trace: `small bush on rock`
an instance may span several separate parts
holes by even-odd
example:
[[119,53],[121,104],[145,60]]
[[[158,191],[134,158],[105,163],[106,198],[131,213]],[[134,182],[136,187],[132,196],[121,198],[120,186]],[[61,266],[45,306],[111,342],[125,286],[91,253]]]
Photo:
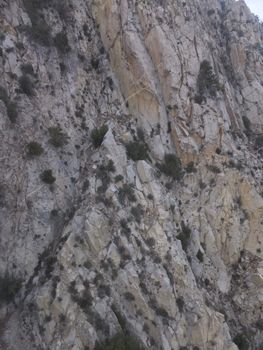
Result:
[[34,94],[34,87],[32,81],[29,76],[24,74],[19,79],[19,84],[20,88],[24,94],[28,95],[29,96],[33,96]]
[[96,128],[92,130],[91,135],[92,145],[93,143],[94,148],[99,148],[101,145],[103,141],[104,137],[106,134],[108,130],[108,126],[104,124],[100,128]]
[[52,171],[51,169],[47,169],[42,172],[41,176],[40,176],[42,181],[47,184],[53,184],[56,180],[57,179],[53,176]]
[[182,168],[180,160],[176,155],[172,154],[166,154],[164,158],[164,159],[163,163],[157,165],[160,171],[161,171],[166,175],[178,180],[182,177]]
[[14,277],[8,276],[10,275],[6,275],[2,277],[0,277],[0,304],[2,304],[4,302],[11,302],[14,298],[17,293],[21,287],[22,284],[20,280]]
[[197,87],[198,93],[195,98],[196,103],[201,103],[205,100],[205,96],[210,96],[208,97],[215,98],[216,94],[219,89],[219,83],[218,79],[216,75],[213,71],[211,64],[206,60],[205,60],[201,62],[200,68],[197,80]]
[[126,146],[126,148],[127,156],[134,161],[144,160],[148,158],[148,152],[147,154],[148,149],[145,143],[136,141],[132,142],[129,142]]
[[11,122],[14,123],[16,122],[18,115],[17,108],[17,104],[14,102],[9,102],[9,104],[7,106],[7,115]]
[[30,156],[40,156],[44,151],[42,147],[38,142],[34,141],[30,142],[27,146],[28,154]]
[[60,32],[55,36],[53,40],[54,42],[55,47],[62,53],[64,54],[70,51],[70,47],[68,41],[67,35],[64,31]]
[[144,350],[144,347],[133,337],[122,333],[118,333],[120,334],[117,334],[112,338],[107,341],[103,344],[99,345],[96,346],[94,350]]
[[67,143],[68,137],[62,130],[60,127],[52,127],[48,129],[48,131],[50,136],[49,143],[53,145],[53,146],[57,148],[61,147]]

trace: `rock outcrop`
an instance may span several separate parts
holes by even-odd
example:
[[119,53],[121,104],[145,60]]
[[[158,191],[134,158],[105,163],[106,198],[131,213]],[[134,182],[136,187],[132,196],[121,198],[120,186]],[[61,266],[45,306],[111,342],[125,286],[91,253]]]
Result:
[[263,128],[263,58],[262,25],[249,10],[243,0],[146,0],[142,1],[128,0],[47,0],[13,0],[0,3],[0,112],[1,134],[0,231],[0,349],[91,350],[120,334],[135,337],[145,349],[182,350],[214,350],[261,349],[263,345],[263,190],[262,186]]

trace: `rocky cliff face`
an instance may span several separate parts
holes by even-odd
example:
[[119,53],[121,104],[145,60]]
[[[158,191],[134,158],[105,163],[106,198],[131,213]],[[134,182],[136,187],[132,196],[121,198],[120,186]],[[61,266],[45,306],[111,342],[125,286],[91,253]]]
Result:
[[120,334],[136,337],[145,349],[233,350],[240,349],[262,349],[263,343],[263,200],[262,196],[263,98],[263,59],[262,26],[250,12],[243,1],[195,0],[92,0],[47,0],[3,0],[0,5],[0,113],[1,117],[0,250],[1,298],[0,350],[44,349],[90,350]]

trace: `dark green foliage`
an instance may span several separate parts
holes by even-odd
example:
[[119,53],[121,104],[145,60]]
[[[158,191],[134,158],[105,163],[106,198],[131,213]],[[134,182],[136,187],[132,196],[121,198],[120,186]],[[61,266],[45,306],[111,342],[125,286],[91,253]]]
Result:
[[203,254],[200,249],[199,249],[196,256],[200,262],[203,262],[204,259]]
[[157,307],[156,310],[156,314],[159,316],[166,318],[170,317],[169,316],[168,312],[164,309],[160,307]]
[[178,297],[176,300],[176,303],[178,308],[181,314],[183,312],[184,308],[184,299],[182,297]]
[[33,67],[31,64],[22,64],[20,67],[21,70],[23,74],[26,74],[34,76],[34,72]]
[[256,327],[261,331],[263,331],[263,319],[259,319],[256,323]]
[[64,54],[70,51],[70,47],[68,41],[68,39],[66,33],[62,31],[63,32],[59,32],[53,39],[55,47],[62,53]]
[[10,302],[12,301],[19,290],[21,288],[22,284],[21,280],[18,279],[14,277],[8,276],[10,275],[6,275],[2,277],[0,277],[0,305],[4,302]]
[[9,102],[9,98],[6,90],[4,87],[0,86],[0,100],[2,100],[5,104],[7,106]]
[[136,200],[135,194],[132,185],[128,184],[124,184],[122,188],[121,187],[118,192],[118,196],[119,202],[124,205],[126,200],[131,202],[135,202]]
[[14,102],[9,102],[9,104],[7,106],[7,115],[11,122],[14,123],[17,119],[18,114],[17,109],[17,104]]
[[60,127],[52,127],[48,129],[48,131],[50,136],[49,143],[53,145],[54,147],[58,148],[63,146],[67,143],[68,137],[62,130]]
[[133,294],[129,292],[125,292],[124,295],[125,299],[129,301],[134,301],[135,299],[134,295]]
[[244,126],[248,132],[249,130],[250,132],[251,127],[251,123],[249,119],[247,118],[249,117],[243,116],[242,118]]
[[31,38],[36,41],[40,44],[44,46],[49,46],[51,43],[51,38],[50,29],[49,27],[43,18],[43,16],[41,12],[44,2],[40,0],[23,0],[23,3],[26,10],[31,21],[32,25],[32,27],[27,27],[26,29]]
[[131,208],[131,213],[135,219],[135,221],[139,224],[141,221],[142,216],[144,212],[143,211],[142,207],[139,205],[137,206],[135,208],[135,206]]
[[164,158],[164,159],[163,163],[159,164],[157,164],[157,166],[161,172],[162,171],[165,175],[172,177],[174,179],[179,180],[182,176],[182,168],[180,160],[176,155],[172,154],[166,154]]
[[56,180],[57,179],[53,176],[52,171],[51,169],[46,169],[48,170],[44,170],[40,176],[41,179],[44,183],[49,184],[53,184]]
[[222,173],[221,172],[220,168],[216,167],[218,166],[212,165],[207,165],[207,169],[216,174]]
[[236,335],[234,339],[233,338],[234,343],[238,346],[239,350],[249,350],[249,343],[247,339],[244,335],[240,333],[241,334]]
[[261,136],[256,137],[255,141],[255,145],[260,148],[263,146],[263,135],[259,135]]
[[138,140],[142,141],[140,142],[145,142],[144,132],[143,129],[138,127],[137,130],[137,134]]
[[107,341],[103,344],[99,345],[96,346],[94,350],[143,350],[144,348],[134,337],[121,333],[119,333]]
[[102,184],[101,186],[97,188],[97,191],[101,193],[103,193],[106,191],[111,180],[109,173],[111,172],[115,172],[115,168],[114,164],[112,160],[109,160],[107,165],[100,165],[97,170],[96,173],[97,178],[98,178],[101,180]]
[[117,177],[116,175],[114,179],[115,183],[117,183],[123,180],[123,176],[121,175],[117,175]]
[[147,154],[148,149],[145,143],[136,141],[132,142],[128,142],[130,143],[126,144],[126,148],[127,156],[134,161],[143,160],[147,159],[148,157],[148,152]]
[[205,60],[201,62],[200,68],[197,80],[197,87],[198,93],[195,98],[195,99],[197,103],[201,103],[205,100],[205,96],[210,96],[208,97],[214,98],[216,97],[216,93],[219,89],[219,84],[218,79],[214,72],[213,71],[211,64],[206,60]]
[[188,163],[185,169],[187,173],[195,173],[197,171],[194,165],[194,162],[192,161]]
[[177,238],[178,239],[181,241],[182,247],[183,250],[186,251],[190,241],[191,236],[191,232],[190,228],[185,225],[183,221],[181,224],[181,231]]
[[37,142],[35,141],[30,142],[27,146],[28,154],[28,155],[33,156],[40,156],[44,151],[44,150],[41,145]]
[[92,130],[91,135],[92,145],[93,143],[94,148],[99,148],[101,145],[103,141],[104,137],[108,130],[108,126],[105,124],[100,127],[101,128],[96,128]]
[[19,79],[19,84],[20,88],[24,94],[27,94],[29,96],[33,96],[34,94],[34,87],[32,81],[28,75],[22,75]]

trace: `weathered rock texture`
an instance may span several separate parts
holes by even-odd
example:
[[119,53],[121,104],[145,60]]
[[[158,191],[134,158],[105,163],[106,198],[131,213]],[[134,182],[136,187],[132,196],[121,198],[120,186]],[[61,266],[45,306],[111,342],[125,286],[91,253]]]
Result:
[[[182,349],[232,350],[239,349],[263,349],[263,200],[262,196],[263,68],[262,26],[241,0],[185,0],[74,0],[40,2],[29,0],[3,0],[0,5],[0,86],[1,143],[0,224],[0,275],[22,279],[23,285],[12,302],[1,301],[0,349],[7,350],[83,350],[89,349],[120,332],[134,334],[147,349],[177,350]],[[162,165],[168,154],[175,154],[182,164],[182,174],[171,177]],[[91,131],[106,124],[109,128],[100,147],[95,148]],[[30,151],[29,145],[34,140],[42,146],[43,152]],[[43,182],[43,171],[51,169],[53,175]],[[127,143],[137,155],[126,154]]]

